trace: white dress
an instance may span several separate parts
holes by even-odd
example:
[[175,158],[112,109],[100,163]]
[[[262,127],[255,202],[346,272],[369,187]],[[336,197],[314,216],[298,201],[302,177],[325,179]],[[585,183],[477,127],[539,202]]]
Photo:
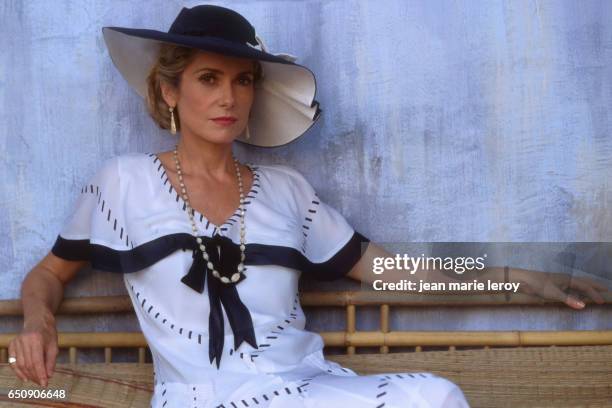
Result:
[[[302,272],[321,280],[334,280],[343,277],[359,259],[361,243],[368,240],[353,229],[337,211],[321,201],[312,187],[298,171],[283,165],[249,165],[254,174],[254,182],[245,203],[246,250],[245,273],[237,285],[225,285],[211,275],[201,260],[183,199],[173,188],[158,157],[148,153],[130,153],[108,159],[82,189],[73,213],[58,236],[52,251],[56,256],[73,260],[89,260],[96,269],[121,273],[144,335],[152,353],[154,368],[154,390],[151,407],[284,407],[329,407],[343,404],[347,407],[469,407],[461,389],[449,380],[426,372],[385,373],[363,376],[324,358],[322,337],[305,329],[305,317],[298,298],[298,280]],[[239,258],[240,222],[237,213],[217,228],[196,210],[194,218],[207,248],[219,269],[233,273]]]

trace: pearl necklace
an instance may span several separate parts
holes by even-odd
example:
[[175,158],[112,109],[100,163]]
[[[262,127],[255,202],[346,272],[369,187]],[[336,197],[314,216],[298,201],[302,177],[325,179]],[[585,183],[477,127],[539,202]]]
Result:
[[237,159],[233,157],[235,167],[237,176],[240,195],[240,203],[239,207],[240,213],[240,242],[241,260],[237,267],[237,272],[233,273],[231,277],[221,276],[219,272],[215,269],[213,263],[209,260],[209,256],[201,238],[197,234],[197,228],[194,219],[194,210],[190,205],[182,174],[177,152],[178,145],[176,145],[173,152],[175,165],[179,180],[183,200],[185,201],[192,227],[192,232],[202,252],[202,257],[207,263],[208,269],[212,271],[212,275],[217,278],[223,283],[228,284],[237,282],[240,278],[244,270],[245,250],[245,231],[244,216],[245,212],[244,207],[244,196],[241,175]]

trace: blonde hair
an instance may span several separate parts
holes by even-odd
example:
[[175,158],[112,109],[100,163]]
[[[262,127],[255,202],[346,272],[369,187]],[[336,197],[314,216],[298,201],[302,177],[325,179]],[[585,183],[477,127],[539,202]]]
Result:
[[[163,81],[176,88],[179,87],[182,74],[187,66],[190,64],[198,52],[197,49],[185,47],[167,43],[163,43],[160,48],[157,60],[150,70],[146,79],[147,85],[147,96],[146,101],[148,112],[156,124],[163,129],[170,129],[170,116],[169,107],[163,97],[160,84]],[[254,60],[255,69],[254,74],[254,86],[260,82],[263,76],[261,64],[256,60]],[[180,131],[180,115],[176,106],[174,112],[176,129]]]

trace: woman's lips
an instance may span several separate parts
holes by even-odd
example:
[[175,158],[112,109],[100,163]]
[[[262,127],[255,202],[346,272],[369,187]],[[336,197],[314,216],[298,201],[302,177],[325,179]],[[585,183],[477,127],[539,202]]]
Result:
[[235,123],[236,121],[236,119],[212,119],[213,121],[219,125],[224,126],[229,126]]

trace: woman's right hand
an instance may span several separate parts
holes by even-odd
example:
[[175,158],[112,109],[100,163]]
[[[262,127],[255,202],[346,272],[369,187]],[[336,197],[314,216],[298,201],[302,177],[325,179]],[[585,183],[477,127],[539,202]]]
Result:
[[24,327],[21,333],[9,342],[8,355],[16,358],[16,362],[9,365],[19,378],[23,381],[31,380],[43,387],[47,387],[48,379],[52,376],[55,366],[57,356],[59,351],[55,317],[51,314],[48,316],[24,323]]
[[8,344],[9,357],[15,358],[16,362],[9,365],[22,381],[32,380],[45,388],[55,368],[56,359],[59,351],[55,315],[63,299],[63,290],[65,285],[76,276],[77,272],[90,261],[71,261],[58,257],[50,251],[28,274],[24,280],[21,291],[24,322],[22,332]]

